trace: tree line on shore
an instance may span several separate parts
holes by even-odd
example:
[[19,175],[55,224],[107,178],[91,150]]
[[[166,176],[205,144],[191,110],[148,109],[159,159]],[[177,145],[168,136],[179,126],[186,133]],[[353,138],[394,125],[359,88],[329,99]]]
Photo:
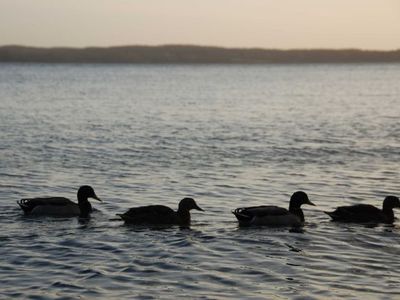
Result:
[[184,45],[166,45],[162,46],[128,46],[73,48],[64,47],[48,48],[17,46],[0,46],[0,62],[59,63],[136,63],[141,64],[174,63],[209,64],[217,63],[226,64],[262,64],[285,63],[387,63],[400,62],[400,50],[384,51],[379,51],[352,49],[301,49],[287,50],[252,48],[230,48]]

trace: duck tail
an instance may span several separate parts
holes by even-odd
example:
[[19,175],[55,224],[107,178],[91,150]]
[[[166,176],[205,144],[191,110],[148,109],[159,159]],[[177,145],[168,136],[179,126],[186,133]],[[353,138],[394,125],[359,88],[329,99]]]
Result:
[[328,215],[329,215],[334,221],[337,217],[334,212],[332,212],[324,211],[324,213]]
[[124,214],[116,214],[116,216],[118,216],[122,219],[124,219]]
[[121,218],[121,214],[117,214],[115,215],[119,217],[117,218],[110,218],[109,221],[121,221],[122,217]]
[[17,203],[24,212],[26,214],[28,214],[32,209],[32,208],[29,204],[29,199],[22,199],[18,201],[16,201]]
[[243,208],[238,208],[236,209],[231,211],[236,217],[240,223],[245,223],[243,224],[250,222],[252,219],[252,217],[248,215],[242,213]]
[[124,221],[128,223],[132,222],[133,221],[131,217],[130,217],[125,214],[116,214],[116,216],[118,216]]

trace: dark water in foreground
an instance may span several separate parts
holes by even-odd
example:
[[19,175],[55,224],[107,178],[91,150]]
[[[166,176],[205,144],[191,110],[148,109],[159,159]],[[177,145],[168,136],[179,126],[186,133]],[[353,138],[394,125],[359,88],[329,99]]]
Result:
[[[372,226],[333,224],[322,212],[343,204],[368,203],[380,206],[385,195],[400,195],[400,65],[194,66],[18,65],[4,64],[0,66],[0,258],[0,299],[51,299],[135,298],[142,299],[190,298],[215,299],[400,299],[400,220],[392,226]],[[29,218],[23,216],[14,201],[24,197],[57,195],[75,198],[76,188],[83,184],[91,184],[105,203],[93,203],[98,210],[87,223],[79,223],[77,219]],[[240,206],[264,204],[287,206],[290,195],[297,190],[305,190],[317,207],[305,207],[306,224],[302,230],[293,231],[289,228],[239,229],[230,210]],[[193,212],[191,229],[128,227],[110,218],[132,206],[151,204],[165,204],[175,208],[183,196],[193,196],[206,213]]]

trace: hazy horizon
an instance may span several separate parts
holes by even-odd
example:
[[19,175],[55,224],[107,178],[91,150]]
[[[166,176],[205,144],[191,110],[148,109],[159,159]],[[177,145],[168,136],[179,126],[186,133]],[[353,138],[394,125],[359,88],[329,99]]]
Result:
[[392,49],[354,48],[356,47],[350,48],[321,48],[323,47],[315,48],[280,48],[252,47],[240,46],[234,47],[214,45],[192,44],[184,44],[164,43],[162,44],[120,44],[104,46],[93,45],[81,46],[71,46],[67,45],[51,46],[36,46],[28,44],[0,44],[0,48],[7,47],[17,47],[36,48],[51,49],[55,48],[76,49],[101,48],[100,49],[114,48],[133,47],[155,47],[153,48],[175,46],[180,47],[190,47],[211,48],[215,48],[233,50],[237,49],[248,50],[256,49],[263,50],[290,51],[319,51],[317,50],[326,51],[342,51],[351,50],[367,52],[390,52],[399,51],[400,47]]
[[395,50],[400,48],[400,44],[396,38],[400,35],[400,1],[390,0],[384,2],[375,0],[333,1],[306,0],[302,1],[284,0],[278,2],[267,0],[249,0],[245,2],[237,0],[207,0],[199,1],[172,0],[168,1],[150,0],[146,1],[110,0],[87,0],[83,2],[75,0],[62,2],[47,0],[0,0],[0,45],[18,45],[38,47],[105,47],[135,45],[192,45],[234,48],[295,49],[351,49],[374,50]]

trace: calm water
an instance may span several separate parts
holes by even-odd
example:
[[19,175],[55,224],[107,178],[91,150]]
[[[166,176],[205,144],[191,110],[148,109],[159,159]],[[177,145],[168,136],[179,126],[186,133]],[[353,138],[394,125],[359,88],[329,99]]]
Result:
[[[185,66],[65,65],[27,65],[1,64],[0,69],[0,206],[0,299],[91,299],[95,298],[182,299],[339,299],[400,299],[400,220],[392,226],[370,226],[333,224],[322,211],[344,204],[368,203],[380,206],[385,195],[400,195],[400,65]],[[317,207],[305,207],[306,224],[302,230],[293,231],[289,228],[240,229],[230,211],[239,206],[266,204],[287,206],[290,195],[297,190],[305,190]],[[58,195],[76,199],[76,189],[83,184],[91,184],[105,203],[93,203],[98,210],[87,223],[79,223],[77,219],[37,218],[24,217],[14,201],[24,197]],[[183,196],[192,196],[206,212],[193,212],[191,229],[128,227],[112,218],[134,205],[165,204],[175,208]]]

